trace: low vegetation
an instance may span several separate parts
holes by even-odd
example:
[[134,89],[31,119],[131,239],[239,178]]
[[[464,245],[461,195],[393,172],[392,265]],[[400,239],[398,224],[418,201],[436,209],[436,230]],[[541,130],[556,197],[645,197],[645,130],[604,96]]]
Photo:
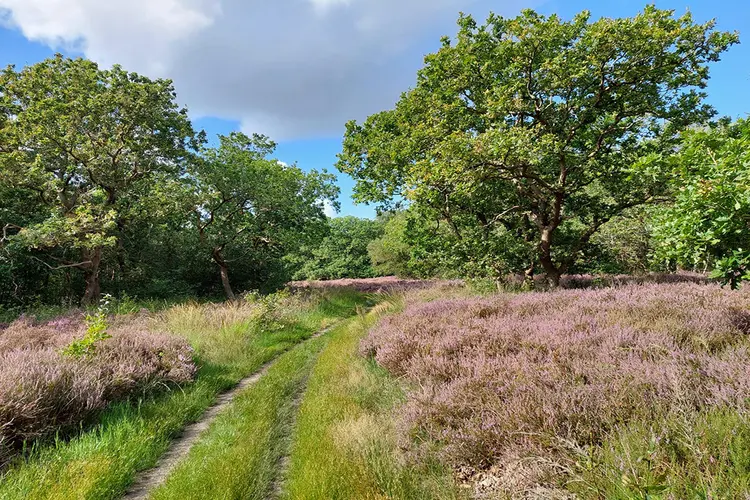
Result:
[[[151,467],[166,449],[170,441],[187,424],[198,419],[219,393],[232,387],[241,379],[330,323],[354,314],[357,307],[367,303],[364,296],[349,292],[331,292],[326,294],[311,294],[292,297],[274,297],[237,303],[178,306],[155,315],[113,319],[112,341],[117,340],[117,329],[141,323],[144,332],[166,331],[171,341],[183,346],[186,339],[194,350],[198,371],[194,382],[154,394],[132,393],[128,399],[109,406],[68,440],[59,435],[54,441],[27,442],[26,453],[12,461],[0,479],[0,498],[9,499],[19,498],[52,499],[87,498],[92,499],[115,498],[123,493],[138,471]],[[51,420],[39,420],[35,425],[49,427],[55,423],[54,415]],[[13,394],[17,387],[2,387]],[[152,333],[145,334],[153,343]]]
[[73,429],[114,402],[135,396],[142,397],[192,381],[196,371],[193,361],[193,350],[187,342],[177,337],[145,329],[143,323],[135,322],[111,329],[107,337],[94,345],[84,344],[87,334],[87,326],[81,316],[69,316],[39,324],[25,319],[14,322],[0,334],[0,364],[4,367],[0,374],[0,465],[9,460],[14,450],[18,450],[25,442]]
[[300,394],[317,355],[324,343],[320,338],[297,347],[283,355],[257,383],[239,395],[231,407],[221,414],[208,431],[191,450],[189,455],[170,476],[164,485],[156,490],[151,497],[156,500],[177,499],[210,499],[221,498],[266,499],[272,493],[282,458],[286,451],[284,436],[289,433],[295,410],[295,400]]
[[393,298],[332,334],[328,345],[316,363],[301,405],[294,434],[289,469],[285,478],[281,499],[334,499],[377,498],[411,499],[462,498],[448,470],[438,461],[431,458],[420,463],[404,461],[393,420],[404,399],[403,387],[381,368],[359,356],[357,352],[360,340],[379,317],[400,307],[398,298]]
[[[410,304],[403,314],[383,319],[363,344],[363,349],[396,376],[403,376],[415,384],[403,414],[408,435],[418,443],[439,443],[443,454],[456,468],[470,467],[463,472],[492,470],[494,491],[513,496],[537,489],[571,489],[593,498],[618,489],[601,488],[617,473],[632,494],[644,495],[655,485],[674,494],[682,490],[670,478],[706,476],[690,486],[706,498],[748,491],[723,488],[727,485],[744,485],[749,469],[742,454],[710,449],[714,439],[729,439],[733,449],[740,451],[747,433],[746,422],[750,392],[746,370],[750,363],[750,296],[711,285],[679,284],[650,285],[499,296],[482,299],[452,299]],[[705,471],[696,459],[679,458],[691,447],[661,439],[680,429],[678,421],[714,433],[715,438],[695,436],[696,451],[709,451]],[[632,436],[654,436],[653,451],[662,460],[663,470],[646,465],[630,468],[631,446],[641,452],[648,441],[639,441]],[[649,483],[646,471],[660,480]]]

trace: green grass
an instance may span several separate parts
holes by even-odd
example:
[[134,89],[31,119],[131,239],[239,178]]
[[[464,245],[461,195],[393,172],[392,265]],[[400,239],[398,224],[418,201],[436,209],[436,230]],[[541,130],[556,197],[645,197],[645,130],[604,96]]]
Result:
[[185,425],[196,420],[213,402],[219,393],[229,388],[264,364],[337,319],[348,317],[368,301],[364,296],[352,293],[335,293],[302,304],[283,300],[276,306],[290,308],[274,316],[282,319],[268,323],[265,315],[255,314],[256,308],[234,309],[230,306],[179,306],[165,312],[160,328],[170,330],[189,339],[196,349],[202,367],[194,384],[144,400],[117,404],[103,413],[95,426],[85,429],[72,439],[37,445],[0,477],[0,499],[117,499],[127,488],[138,471],[151,467],[167,448],[170,441]]
[[359,341],[378,317],[400,306],[392,302],[377,307],[371,312],[332,334],[329,343],[318,359],[308,383],[295,428],[290,466],[285,480],[282,498],[293,499],[364,499],[371,498],[428,499],[448,499],[460,497],[448,470],[432,457],[424,457],[420,463],[405,460],[399,450],[394,425],[398,406],[405,398],[399,383],[375,365],[358,354]]
[[730,409],[716,409],[704,413],[693,415],[675,415],[648,423],[640,422],[632,424],[615,433],[604,443],[581,454],[576,465],[578,472],[567,487],[582,498],[605,498],[615,500],[637,499],[654,500],[663,498],[728,500],[750,497],[750,423],[747,416]]
[[317,354],[326,340],[322,337],[297,347],[284,354],[256,384],[241,393],[227,410],[216,419],[209,430],[191,450],[188,456],[169,477],[166,482],[152,494],[151,499],[162,500],[231,498],[258,499],[267,498],[273,486],[281,458],[286,450],[284,437],[288,434],[294,415],[294,402],[303,387]]

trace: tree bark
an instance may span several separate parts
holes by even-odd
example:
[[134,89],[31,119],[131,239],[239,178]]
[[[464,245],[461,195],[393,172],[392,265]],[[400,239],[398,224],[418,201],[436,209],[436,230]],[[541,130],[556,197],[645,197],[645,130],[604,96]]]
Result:
[[533,289],[535,284],[534,280],[535,268],[535,263],[532,263],[529,268],[524,271],[524,287],[529,289]]
[[99,275],[102,256],[102,248],[98,247],[93,249],[86,249],[82,252],[83,260],[87,262],[83,268],[86,286],[84,295],[82,299],[82,305],[89,306],[97,304],[100,300],[101,292]]
[[540,258],[539,260],[545,272],[547,281],[551,289],[555,289],[559,287],[560,279],[562,272],[561,268],[555,264],[551,256],[552,239],[552,235],[555,228],[546,227],[542,229],[540,244]]
[[222,255],[223,247],[215,247],[212,252],[213,259],[219,267],[221,280],[227,299],[231,301],[236,300],[236,297],[232,289],[229,279],[229,275],[228,266]]

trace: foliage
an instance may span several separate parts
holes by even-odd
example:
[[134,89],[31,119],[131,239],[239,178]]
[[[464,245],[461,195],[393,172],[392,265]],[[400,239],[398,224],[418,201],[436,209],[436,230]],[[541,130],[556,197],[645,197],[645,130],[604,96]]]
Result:
[[591,245],[587,248],[582,257],[573,267],[577,272],[596,272],[610,274],[640,274],[659,269],[658,263],[654,259],[655,249],[657,245],[654,235],[654,227],[656,219],[664,209],[664,205],[648,205],[627,210],[621,215],[613,218],[605,224],[601,228],[591,239]]
[[[203,148],[204,133],[195,133],[184,109],[177,107],[174,89],[169,80],[151,80],[116,66],[105,71],[90,61],[59,56],[19,70],[9,66],[0,76],[0,284],[0,304],[22,309],[45,303],[96,304],[102,288],[115,295],[126,293],[138,298],[165,298],[200,296],[235,295],[228,278],[231,265],[234,283],[243,288],[271,291],[285,284],[293,271],[282,258],[302,245],[313,246],[324,234],[323,202],[333,200],[338,192],[329,173],[309,172],[268,159],[275,146],[267,137],[236,134],[221,138],[218,148]],[[222,280],[216,279],[217,264]]]
[[226,136],[220,136],[220,146],[204,149],[199,159],[191,166],[190,175],[194,185],[195,207],[195,226],[200,237],[200,244],[218,266],[226,297],[232,300],[235,296],[230,283],[228,253],[235,259],[266,259],[277,260],[318,235],[325,228],[324,201],[335,202],[338,191],[330,174],[311,171],[306,173],[296,166],[289,166],[267,157],[273,153],[276,145],[266,137],[258,135],[251,137],[236,132]]
[[739,120],[734,123],[723,122],[715,126],[684,131],[680,150],[669,160],[673,171],[672,183],[677,196],[673,206],[663,214],[657,226],[657,235],[659,243],[658,254],[660,258],[688,268],[704,268],[717,267],[717,276],[723,277],[733,288],[747,275],[746,266],[749,257],[750,241],[747,236],[750,232],[750,120]]
[[[410,200],[412,208],[434,220],[444,221],[454,234],[460,258],[478,259],[488,255],[505,268],[515,255],[527,258],[524,265],[513,262],[513,270],[531,272],[538,262],[554,284],[566,272],[602,225],[628,208],[654,201],[666,190],[658,159],[672,150],[676,131],[711,118],[715,111],[703,102],[709,64],[738,40],[736,35],[715,31],[715,23],[696,24],[689,13],[677,18],[672,13],[649,6],[635,18],[591,20],[587,11],[566,23],[556,16],[545,17],[528,10],[514,20],[491,14],[481,27],[469,16],[461,16],[455,44],[445,37],[441,50],[426,57],[415,88],[403,94],[395,109],[372,115],[362,124],[349,122],[337,168],[357,178],[356,200],[389,203],[396,195]],[[517,245],[499,244],[513,240]]]
[[111,337],[111,335],[107,332],[108,326],[107,318],[109,314],[109,305],[112,299],[110,295],[105,295],[95,314],[88,313],[85,318],[86,328],[86,333],[83,338],[75,340],[63,349],[62,353],[69,356],[78,357],[95,354],[96,344]]
[[56,265],[46,264],[52,268],[67,267],[81,269],[86,279],[85,303],[97,302],[100,291],[99,276],[103,250],[117,246],[122,226],[142,197],[147,196],[154,180],[166,175],[178,176],[184,166],[183,161],[202,139],[194,133],[186,111],[177,106],[172,82],[165,80],[152,80],[124,70],[118,66],[104,71],[91,61],[57,56],[18,71],[11,65],[0,74],[0,180],[3,185],[33,195],[43,211],[37,220],[22,221],[4,220],[6,228],[21,229],[13,236],[22,246],[42,250],[65,250],[46,254]]
[[367,278],[374,277],[376,273],[372,266],[368,252],[368,245],[374,240],[381,236],[383,232],[383,224],[379,221],[349,216],[329,219],[329,234],[318,244],[310,248],[304,248],[294,259],[302,262],[300,269],[294,274],[294,279],[301,280],[310,280],[352,278]]
[[[465,240],[458,240],[444,221],[434,221],[427,215],[414,208],[384,214],[381,218],[384,222],[383,236],[368,245],[368,253],[375,269],[381,275],[394,275],[402,277],[425,278],[441,277],[450,279],[467,276],[495,276],[502,272],[496,267],[498,263],[482,245],[471,245]],[[499,243],[508,244],[507,240]]]
[[382,235],[368,243],[367,250],[374,271],[381,275],[387,276],[410,277],[414,276],[411,266],[411,245],[408,239],[407,225],[407,212],[402,211],[385,215],[381,217],[383,225]]
[[750,254],[740,249],[734,251],[731,255],[720,260],[716,264],[716,269],[712,272],[710,276],[721,280],[722,284],[729,285],[732,290],[737,290],[743,281],[750,280]]

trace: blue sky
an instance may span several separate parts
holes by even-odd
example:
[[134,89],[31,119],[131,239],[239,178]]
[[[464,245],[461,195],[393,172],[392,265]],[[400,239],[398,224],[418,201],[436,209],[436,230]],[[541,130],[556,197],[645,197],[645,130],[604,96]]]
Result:
[[[595,16],[634,16],[646,3],[628,0],[279,0],[272,2],[249,2],[237,0],[0,0],[0,64],[27,65],[41,60],[59,51],[73,56],[84,55],[106,66],[115,63],[150,76],[173,78],[181,101],[188,106],[197,126],[212,135],[236,130],[264,133],[279,142],[278,159],[307,168],[334,170],[344,123],[392,106],[401,91],[406,90],[413,82],[424,55],[438,48],[440,35],[454,35],[456,14],[462,10],[483,19],[491,9],[509,17],[526,7],[568,18],[587,8]],[[722,114],[740,118],[750,114],[750,7],[746,0],[656,0],[657,7],[675,9],[679,14],[689,9],[700,22],[716,17],[720,30],[739,31],[746,43],[732,48],[712,70],[708,101]],[[373,207],[352,204],[350,197],[354,181],[340,174],[342,215],[374,216]]]

